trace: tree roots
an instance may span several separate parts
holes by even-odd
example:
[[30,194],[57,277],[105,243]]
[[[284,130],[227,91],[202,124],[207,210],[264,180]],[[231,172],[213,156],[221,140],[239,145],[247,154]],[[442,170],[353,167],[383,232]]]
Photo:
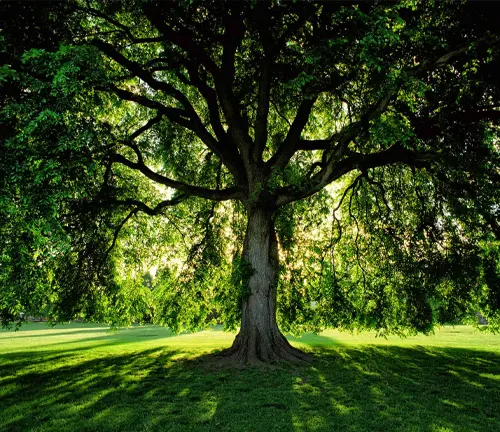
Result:
[[304,365],[312,362],[313,356],[293,347],[279,331],[270,332],[264,335],[256,331],[243,333],[238,334],[232,346],[217,355],[217,364],[237,367],[254,366],[263,366],[277,364],[283,362],[298,365]]

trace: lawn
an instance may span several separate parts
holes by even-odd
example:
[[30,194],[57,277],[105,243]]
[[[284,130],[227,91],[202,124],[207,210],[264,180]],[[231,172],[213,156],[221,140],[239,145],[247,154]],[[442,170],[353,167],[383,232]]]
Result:
[[315,352],[316,360],[311,366],[237,370],[217,368],[203,360],[203,355],[229,345],[234,336],[217,330],[174,336],[163,328],[147,326],[108,332],[106,327],[72,324],[49,328],[43,323],[28,324],[19,331],[0,331],[0,431],[262,431],[491,431],[500,432],[500,337],[478,332],[469,327],[443,327],[432,336],[380,339],[373,334],[351,335],[332,331],[290,339],[293,344]]

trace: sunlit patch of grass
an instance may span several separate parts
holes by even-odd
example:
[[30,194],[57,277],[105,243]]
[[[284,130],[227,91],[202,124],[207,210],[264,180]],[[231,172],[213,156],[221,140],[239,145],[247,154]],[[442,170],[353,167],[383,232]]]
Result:
[[230,345],[234,336],[218,330],[175,336],[163,328],[148,326],[109,332],[105,327],[76,324],[48,328],[43,324],[31,324],[16,332],[0,332],[0,431],[307,431],[500,431],[500,337],[479,333],[468,327],[446,327],[429,337],[375,339],[373,334],[351,335],[334,331],[291,339],[293,344],[315,352],[316,360],[310,366],[238,370],[217,367],[203,360],[203,355]]

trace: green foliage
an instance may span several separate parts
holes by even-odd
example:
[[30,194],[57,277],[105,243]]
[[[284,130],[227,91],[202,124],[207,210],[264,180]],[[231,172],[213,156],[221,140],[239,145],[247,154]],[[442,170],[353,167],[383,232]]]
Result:
[[[391,333],[403,335],[417,331],[428,333],[436,323],[465,322],[477,323],[476,312],[480,312],[489,318],[491,331],[496,328],[496,317],[488,307],[496,302],[491,298],[498,282],[498,252],[490,241],[487,250],[479,241],[481,234],[452,213],[447,199],[439,195],[426,172],[402,171],[396,167],[387,167],[368,176],[352,177],[341,206],[336,208],[345,188],[341,189],[337,196],[322,197],[322,204],[336,210],[321,214],[317,206],[302,202],[293,206],[301,206],[300,218],[290,210],[283,214],[277,229],[286,251],[279,305],[283,327],[294,332],[315,330],[330,326],[349,330],[377,328],[382,334]],[[325,216],[330,223],[324,223]]]
[[[132,0],[125,2],[70,2],[60,11],[49,7],[26,33],[20,48],[14,44],[18,30],[10,26],[0,43],[8,63],[0,67],[2,142],[0,162],[0,276],[0,318],[3,325],[21,320],[21,313],[46,316],[58,321],[80,316],[117,325],[144,322],[162,323],[176,331],[199,329],[221,321],[229,330],[238,327],[241,303],[248,295],[248,281],[254,272],[243,259],[246,211],[252,205],[272,206],[281,259],[278,312],[281,328],[295,333],[332,326],[344,329],[375,329],[382,334],[430,333],[436,323],[474,320],[478,311],[488,318],[492,331],[500,325],[498,226],[500,194],[498,183],[499,154],[496,109],[499,100],[497,27],[485,13],[473,12],[462,2],[408,1],[353,5],[273,2],[231,5],[231,18],[241,15],[246,31],[242,39],[223,36],[229,17],[226,4],[207,1],[172,4],[165,22],[184,31],[181,41],[165,36],[143,12],[150,3]],[[259,164],[246,155],[237,134],[256,140],[265,60],[273,55],[266,139]],[[297,150],[286,164],[272,166],[273,157],[288,140],[304,101],[316,100],[296,141],[323,142],[316,150]],[[239,187],[244,197],[233,201],[212,201],[150,181],[141,164],[160,175],[215,193]],[[293,195],[305,190],[330,162],[336,168],[355,160],[359,161],[330,184],[326,179],[312,195],[279,208],[274,199],[284,190]],[[225,65],[232,94],[220,96],[215,90],[226,77],[216,79],[209,68],[223,65],[228,39],[238,42],[233,66]],[[369,157],[396,147],[421,159],[401,158],[394,163],[369,165]],[[232,148],[242,161],[233,168],[217,154],[215,142],[223,148]],[[183,44],[202,48],[214,65],[199,64],[203,56],[188,55]],[[265,40],[284,41],[274,54]],[[38,33],[56,22],[55,33]],[[235,112],[228,112],[223,103],[234,103]],[[492,110],[492,118],[473,118]],[[272,20],[273,26],[259,21],[261,16]]]
[[[92,139],[95,135],[84,122],[76,119],[68,110],[68,101],[52,95],[53,88],[51,84],[16,71],[7,83],[20,88],[26,86],[43,100],[27,98],[3,106],[0,116],[7,125],[20,131],[17,135],[7,136],[3,143],[0,212],[2,216],[2,238],[6,239],[1,246],[2,265],[0,270],[2,285],[12,290],[2,289],[0,307],[7,315],[2,314],[2,321],[9,321],[21,312],[34,313],[38,307],[44,308],[50,297],[46,287],[50,285],[54,275],[50,264],[69,249],[69,238],[61,223],[60,216],[67,208],[68,203],[78,195],[83,196],[88,193],[89,178],[93,177],[95,168],[85,151],[84,141]],[[55,60],[44,57],[43,52],[31,52],[25,57],[26,62],[36,59],[36,64],[29,63],[37,72],[51,77],[52,73],[47,67]],[[20,299],[30,299],[28,304],[21,305]],[[45,107],[39,109],[41,101]]]

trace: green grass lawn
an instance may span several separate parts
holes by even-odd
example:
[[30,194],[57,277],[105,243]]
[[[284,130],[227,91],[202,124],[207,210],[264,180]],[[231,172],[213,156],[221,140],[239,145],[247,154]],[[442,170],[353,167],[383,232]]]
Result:
[[316,361],[310,366],[244,370],[220,369],[203,361],[202,355],[229,346],[234,336],[217,330],[177,336],[160,327],[135,327],[111,333],[104,327],[78,324],[62,325],[52,329],[41,323],[27,325],[19,331],[0,331],[0,431],[338,431],[500,431],[500,337],[477,332],[468,327],[445,327],[428,337],[376,339],[373,334],[351,335],[332,331],[290,339],[293,345],[316,352]]

